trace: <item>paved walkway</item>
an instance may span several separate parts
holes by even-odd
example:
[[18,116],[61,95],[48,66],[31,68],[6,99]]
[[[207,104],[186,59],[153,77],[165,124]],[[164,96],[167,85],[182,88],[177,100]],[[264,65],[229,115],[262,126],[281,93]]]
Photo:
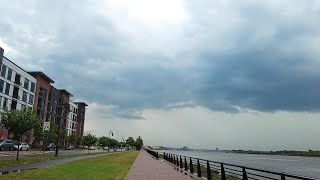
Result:
[[8,167],[0,168],[0,175],[5,174],[6,174],[9,172],[18,172],[32,169],[36,169],[47,168],[47,167],[59,165],[76,161],[85,159],[108,155],[111,154],[115,154],[113,153],[101,153],[101,154],[82,156],[81,156],[66,158],[59,159],[36,163],[32,164],[28,164],[19,166]]
[[190,180],[191,178],[192,177],[182,174],[184,173],[179,172],[176,170],[174,170],[174,167],[161,160],[157,160],[153,158],[145,151],[140,151],[139,155],[138,156],[130,170],[126,178],[126,180],[175,180]]

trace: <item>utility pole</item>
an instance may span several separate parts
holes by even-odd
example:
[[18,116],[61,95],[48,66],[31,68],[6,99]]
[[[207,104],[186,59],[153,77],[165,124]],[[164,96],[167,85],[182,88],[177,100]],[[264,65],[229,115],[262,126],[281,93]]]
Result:
[[[64,118],[65,116],[66,118],[65,114],[70,111],[69,106],[69,104],[65,103],[62,102],[61,107],[60,105],[61,109],[61,114],[59,123],[58,134],[56,143],[55,156],[58,156],[58,152],[60,140],[60,136],[61,132],[62,121]],[[66,109],[67,108],[69,109]]]

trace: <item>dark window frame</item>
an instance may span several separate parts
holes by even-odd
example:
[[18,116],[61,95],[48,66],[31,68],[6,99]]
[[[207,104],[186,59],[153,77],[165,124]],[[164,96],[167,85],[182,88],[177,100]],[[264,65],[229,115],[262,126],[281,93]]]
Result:
[[25,91],[23,91],[22,96],[22,101],[26,103],[27,103],[27,101],[28,93]]
[[10,88],[11,84],[7,82],[6,81],[6,85],[4,94],[9,95],[10,91]]
[[[29,79],[25,78],[24,85],[23,87],[28,90],[29,90]],[[27,88],[26,86],[27,84]]]
[[11,81],[12,77],[13,71],[12,69],[8,67],[7,69],[8,69],[7,77],[6,78]]
[[31,81],[31,84],[30,91],[34,93],[35,91],[35,83]]
[[1,70],[1,74],[0,75],[5,78],[7,69],[7,66],[3,64],[2,63]]
[[1,78],[0,81],[0,93],[3,93],[5,86],[5,80],[4,82]]

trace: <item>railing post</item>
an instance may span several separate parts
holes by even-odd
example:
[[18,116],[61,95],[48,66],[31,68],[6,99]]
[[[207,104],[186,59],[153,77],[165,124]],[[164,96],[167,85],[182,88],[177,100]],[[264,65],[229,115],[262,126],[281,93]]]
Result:
[[173,157],[171,153],[170,156],[171,163],[173,163]]
[[177,154],[177,159],[176,160],[178,168],[180,166],[179,163],[179,156]]
[[193,163],[192,162],[192,158],[190,156],[190,173],[194,173]]
[[198,158],[197,161],[197,171],[198,177],[201,177],[201,171],[200,162]]
[[183,169],[183,165],[182,156],[180,154],[180,168]]
[[243,166],[242,170],[243,174],[243,178],[241,179],[245,180],[248,180],[247,173],[246,174],[246,170]]
[[163,159],[166,160],[166,153],[163,153]]
[[185,171],[189,171],[188,170],[187,160],[185,156],[184,160],[185,162],[184,167],[185,165]]
[[221,162],[221,180],[226,180],[225,169],[224,171],[224,166]]
[[176,159],[174,154],[173,157],[173,164],[176,165]]
[[212,180],[211,170],[210,165],[208,160],[207,163],[207,178],[208,180]]
[[157,151],[156,153],[156,158],[160,159],[159,158],[159,155]]
[[281,174],[281,180],[286,180],[286,179],[284,174]]

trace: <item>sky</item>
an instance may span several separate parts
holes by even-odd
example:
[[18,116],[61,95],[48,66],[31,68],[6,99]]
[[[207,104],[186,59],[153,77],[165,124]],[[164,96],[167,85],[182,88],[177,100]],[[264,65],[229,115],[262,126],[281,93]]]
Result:
[[279,150],[290,149],[301,150],[320,149],[319,132],[320,121],[320,0],[270,0],[266,1],[248,0],[205,0],[201,1],[175,0],[134,0],[81,1],[71,0],[66,2],[56,1],[31,0],[24,2],[12,0],[1,0],[0,5],[0,46],[5,50],[4,55],[25,69],[42,71],[53,79],[57,88],[65,88],[74,95],[73,101],[84,101],[88,103],[86,118],[85,131],[101,136],[108,136],[110,129],[114,132],[114,138],[120,140],[129,136],[142,136],[146,145],[159,145],[175,147],[188,146],[194,148],[227,149]]

